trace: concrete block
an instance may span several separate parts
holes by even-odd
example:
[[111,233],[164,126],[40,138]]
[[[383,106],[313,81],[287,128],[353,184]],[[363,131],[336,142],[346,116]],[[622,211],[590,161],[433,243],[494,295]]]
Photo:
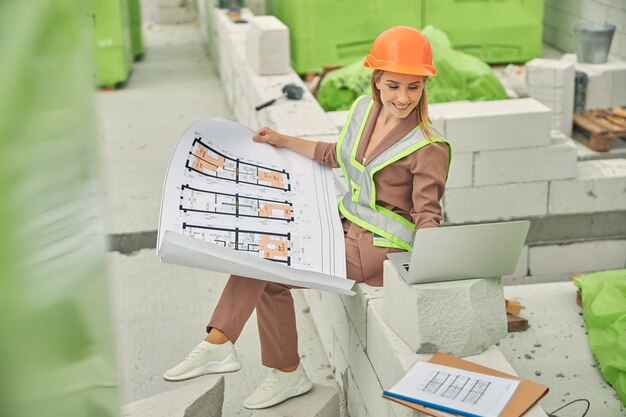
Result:
[[[262,111],[269,126],[273,126],[276,130],[284,134],[296,136],[309,135],[313,136],[324,135],[335,135],[339,133],[338,130],[328,118],[315,99],[311,95],[310,99],[297,101],[285,100],[271,106]],[[305,92],[305,97],[309,94]]]
[[137,401],[122,406],[122,417],[221,417],[224,397],[224,376],[212,376],[203,378],[199,381]]
[[447,190],[443,199],[446,223],[457,223],[491,221],[524,217],[545,215],[547,211],[548,199],[548,181],[534,182],[474,187],[454,188]]
[[529,269],[531,275],[544,275],[562,273],[574,273],[591,272],[603,270],[620,269],[626,267],[626,240],[604,240],[600,241],[592,241],[560,245],[551,245],[530,247],[529,254]]
[[[575,70],[586,74],[588,78],[588,83],[586,89],[586,94],[585,109],[601,108],[626,105],[626,62],[610,56],[608,62],[604,64],[595,64],[575,63]],[[562,59],[572,62],[576,62],[576,54],[566,54]]]
[[297,397],[291,399],[268,409],[256,410],[250,415],[253,417],[291,417],[295,416],[308,417],[340,417],[340,408],[339,395],[332,387],[314,384],[313,389],[307,394]]
[[537,86],[528,86],[528,92],[529,96],[550,108],[554,114],[561,114],[564,110],[564,105],[561,99],[564,93],[564,89],[561,87]]
[[316,326],[322,344],[331,364],[333,363],[332,353],[334,350],[334,335],[333,330],[320,298],[321,296],[321,291],[311,289],[304,292],[308,295],[307,300],[311,312],[311,316]]
[[383,389],[379,380],[365,351],[365,346],[359,340],[354,331],[354,327],[350,327],[351,331],[350,340],[350,349],[349,356],[350,370],[353,374],[358,389],[362,396],[368,412],[371,416],[382,416],[387,415],[387,401],[381,397]]
[[[428,105],[429,118],[431,123],[433,127],[443,135],[446,136],[445,125],[445,112],[442,110],[445,109],[445,103],[436,103]],[[453,152],[457,150],[453,148]]]
[[548,107],[553,111],[552,128],[559,130],[570,136],[572,131],[572,116],[574,105],[575,75],[574,62],[565,60],[541,59],[535,59],[526,64],[526,79],[528,86],[528,92],[529,96],[537,100]]
[[383,287],[371,287],[365,283],[360,283],[355,285],[353,289],[356,294],[353,296],[341,296],[344,305],[349,318],[356,331],[357,336],[362,344],[367,348],[367,319],[368,305],[372,300],[380,298],[383,296]]
[[607,160],[595,160],[578,162],[578,171],[576,179],[551,181],[550,185],[548,210],[550,214],[563,213],[575,213],[620,210],[626,209],[626,159],[611,159]]
[[324,309],[328,321],[333,330],[335,337],[335,342],[339,344],[343,352],[349,352],[349,328],[350,326],[347,313],[342,302],[341,296],[338,294],[325,291],[322,291],[320,301]]
[[553,136],[550,146],[476,152],[474,159],[474,185],[478,186],[500,184],[529,182],[556,179],[576,178],[577,168],[577,150],[573,140],[562,135]]
[[353,375],[348,369],[347,377],[348,375],[348,383],[347,408],[349,416],[358,416],[371,417],[365,405],[365,402]]
[[452,163],[451,164],[446,188],[471,187],[473,183],[474,159],[474,153],[454,153],[453,149]]
[[454,102],[440,104],[437,108],[443,115],[445,119],[445,134],[456,152],[470,152],[484,150],[513,148],[550,145],[550,139],[551,109],[531,98],[480,102]]
[[[333,347],[332,357],[333,361],[331,366],[334,368],[334,373],[335,379],[344,393],[344,395],[347,391],[347,374],[350,367],[350,363],[348,357],[350,351],[343,351],[336,335],[335,335]],[[349,328],[347,331],[348,335],[350,334]]]
[[385,307],[394,308],[395,306],[389,303],[383,298],[379,298],[371,301],[368,307],[368,313],[369,317],[368,326],[368,333],[370,336],[367,343],[367,353],[374,370],[378,376],[383,387],[388,388],[397,382],[417,360],[426,360],[431,356],[424,354],[416,354],[409,346],[387,323],[384,316]]
[[246,42],[246,53],[247,61],[252,69],[259,75],[271,75],[286,74],[292,71],[290,62],[289,33],[288,27],[274,16],[256,16],[251,19]]
[[[417,360],[428,361],[432,356],[428,354],[415,354],[383,320],[383,312],[385,308],[384,299],[379,299],[372,302],[369,307],[372,312],[372,318],[368,325],[371,329],[368,352],[375,371],[380,375],[383,388],[387,389],[397,382],[410,368]],[[517,374],[503,355],[498,347],[494,345],[481,353],[463,358],[465,360],[495,369],[516,376]],[[423,415],[403,406],[390,402],[391,411],[398,417],[415,417]],[[525,414],[534,417],[547,417],[541,407],[536,405]]]
[[500,278],[485,278],[416,285],[408,285],[390,262],[384,261],[384,290],[385,307],[384,316],[386,323],[417,353],[433,353],[440,351],[462,357],[480,353],[507,335],[506,315],[503,308],[504,298]]
[[568,61],[551,59],[536,58],[530,61],[525,64],[525,73],[526,81],[529,87],[534,87],[538,86],[554,88],[574,87],[574,63]]

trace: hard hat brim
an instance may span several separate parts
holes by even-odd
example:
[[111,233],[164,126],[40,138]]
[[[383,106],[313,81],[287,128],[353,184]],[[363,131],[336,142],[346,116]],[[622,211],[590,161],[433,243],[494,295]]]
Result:
[[425,64],[408,66],[406,65],[400,65],[392,61],[378,60],[371,55],[368,55],[365,59],[363,66],[371,68],[398,73],[425,76],[431,77],[436,75],[436,70],[434,66]]

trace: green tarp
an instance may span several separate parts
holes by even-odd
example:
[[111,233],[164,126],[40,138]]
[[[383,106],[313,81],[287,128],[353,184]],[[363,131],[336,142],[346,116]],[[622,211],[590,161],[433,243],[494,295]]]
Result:
[[622,402],[626,406],[626,269],[588,274],[574,281],[575,285],[581,288],[585,319],[588,332],[588,337],[591,350],[599,364],[601,372],[606,380],[616,391]]
[[[422,31],[428,38],[432,46],[437,75],[429,79],[427,85],[427,97],[429,103],[434,103],[463,100],[478,101],[507,99],[506,92],[497,78],[493,73],[490,66],[475,57],[453,49],[448,38],[445,33],[431,26],[427,26]],[[370,94],[370,69],[363,67],[361,59],[340,69],[331,72],[323,78],[318,92],[317,99],[325,111],[347,110],[355,99],[362,95]]]

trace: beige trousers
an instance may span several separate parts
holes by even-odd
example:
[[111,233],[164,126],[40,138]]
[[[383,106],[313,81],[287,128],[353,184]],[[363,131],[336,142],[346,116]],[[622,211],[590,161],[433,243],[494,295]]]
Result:
[[[297,329],[293,299],[290,292],[291,287],[284,285],[235,275],[231,275],[224,289],[207,327],[207,332],[214,327],[224,332],[231,341],[235,343],[252,312],[256,309],[263,365],[273,368],[285,368],[299,364]],[[398,249],[382,248],[373,246],[371,233],[344,219],[343,224],[345,241],[347,276],[351,279],[374,286],[382,286],[382,264],[388,252],[396,252]]]

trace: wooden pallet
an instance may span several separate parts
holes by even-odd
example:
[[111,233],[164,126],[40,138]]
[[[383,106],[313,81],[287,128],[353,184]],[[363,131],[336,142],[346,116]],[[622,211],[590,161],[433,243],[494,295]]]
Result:
[[528,321],[516,315],[507,312],[507,328],[508,332],[517,332],[526,331],[528,328]]
[[507,327],[508,332],[517,332],[526,331],[528,328],[528,320],[519,317],[522,307],[521,303],[511,300],[505,300],[505,308],[507,316]]
[[573,137],[591,149],[598,152],[604,152],[609,151],[611,147],[611,143],[615,137],[621,137],[626,139],[626,110],[620,107],[616,107],[608,111],[601,109],[596,109],[574,114],[574,132]]

